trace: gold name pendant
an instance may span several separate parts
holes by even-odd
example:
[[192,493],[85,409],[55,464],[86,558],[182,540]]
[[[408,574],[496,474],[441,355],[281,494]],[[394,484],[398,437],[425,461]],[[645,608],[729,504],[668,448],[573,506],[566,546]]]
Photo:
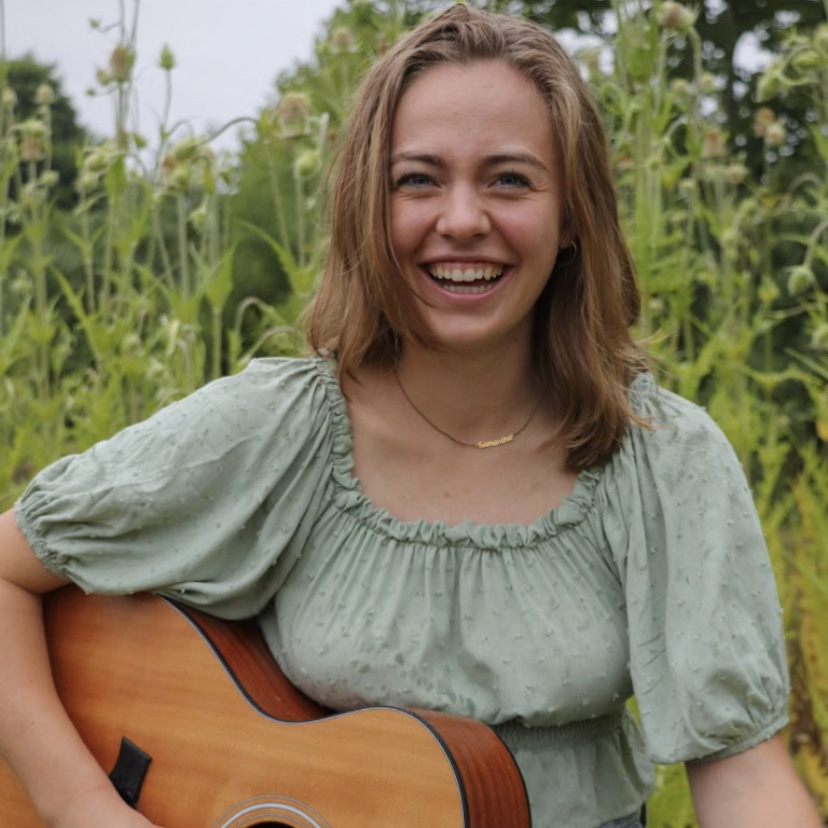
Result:
[[514,441],[514,434],[510,434],[495,440],[485,441],[481,441],[476,444],[478,449],[485,449],[502,445]]

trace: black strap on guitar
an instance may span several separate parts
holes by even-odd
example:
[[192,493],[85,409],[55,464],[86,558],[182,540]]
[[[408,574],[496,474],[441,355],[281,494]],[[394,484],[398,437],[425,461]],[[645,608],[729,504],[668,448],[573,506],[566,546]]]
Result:
[[122,737],[118,756],[109,778],[123,800],[132,808],[136,807],[147,770],[152,758],[126,737]]

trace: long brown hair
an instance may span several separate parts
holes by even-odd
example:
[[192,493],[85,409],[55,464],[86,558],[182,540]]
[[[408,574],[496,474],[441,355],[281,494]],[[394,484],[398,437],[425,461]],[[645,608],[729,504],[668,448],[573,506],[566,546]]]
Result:
[[533,339],[534,366],[561,420],[560,435],[566,442],[569,468],[575,471],[604,462],[616,450],[632,418],[626,390],[633,377],[647,368],[647,358],[628,330],[638,318],[640,302],[632,260],[618,221],[616,197],[600,114],[574,63],[550,32],[519,18],[488,13],[456,5],[414,29],[375,63],[357,93],[339,153],[331,200],[331,239],[327,264],[318,292],[307,317],[307,340],[316,352],[336,351],[340,373],[352,373],[365,364],[394,366],[404,341],[427,341],[408,287],[400,274],[389,236],[389,158],[392,123],[399,99],[414,79],[440,63],[462,64],[480,60],[501,60],[532,80],[546,102],[558,139],[563,179],[565,236],[574,243],[560,254],[536,306]]

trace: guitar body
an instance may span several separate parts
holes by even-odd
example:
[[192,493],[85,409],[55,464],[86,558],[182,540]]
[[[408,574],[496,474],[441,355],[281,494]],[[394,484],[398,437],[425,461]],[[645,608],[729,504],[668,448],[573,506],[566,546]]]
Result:
[[[87,597],[71,586],[47,597],[45,615],[53,670],[60,697],[89,748],[108,773],[116,764],[123,736],[151,758],[137,801],[137,809],[156,825],[166,828],[488,828],[529,828],[530,820],[523,782],[509,752],[490,728],[467,718],[375,707],[334,716],[300,694],[278,670],[255,623],[227,623],[148,595],[119,598]],[[0,761],[0,823],[18,828],[44,828],[8,767]]]

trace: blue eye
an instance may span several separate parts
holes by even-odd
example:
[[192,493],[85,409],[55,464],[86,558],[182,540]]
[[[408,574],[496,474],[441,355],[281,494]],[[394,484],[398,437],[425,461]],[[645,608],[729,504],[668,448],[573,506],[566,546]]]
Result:
[[394,182],[394,188],[397,189],[407,187],[416,188],[420,188],[429,186],[433,183],[431,178],[427,175],[423,173],[409,173],[401,176]]
[[498,174],[497,181],[498,184],[509,188],[524,188],[529,186],[529,182],[527,178],[522,175],[512,172]]

